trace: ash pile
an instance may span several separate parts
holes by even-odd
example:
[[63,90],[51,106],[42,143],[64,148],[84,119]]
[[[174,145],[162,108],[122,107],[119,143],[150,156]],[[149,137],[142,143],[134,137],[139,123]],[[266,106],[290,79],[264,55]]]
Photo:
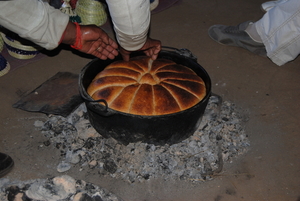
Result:
[[59,116],[49,116],[47,121],[35,121],[35,127],[40,130],[48,139],[44,144],[46,146],[55,146],[62,154],[61,160],[57,167],[57,172],[65,172],[72,168],[77,167],[79,171],[88,168],[93,169],[103,176],[109,176],[118,179],[122,179],[131,183],[136,182],[144,182],[153,178],[162,178],[166,180],[186,180],[196,182],[206,181],[212,179],[212,175],[221,171],[224,162],[230,162],[235,158],[243,154],[248,150],[250,143],[247,135],[244,129],[247,119],[247,115],[240,113],[235,105],[228,101],[222,102],[221,98],[213,95],[210,99],[198,130],[190,137],[179,143],[171,145],[156,145],[139,142],[140,143],[131,143],[126,146],[111,138],[105,139],[98,133],[94,129],[89,122],[85,104],[80,105],[75,111],[66,118]]
[[0,179],[0,201],[39,201],[43,200],[52,201],[81,201],[85,200],[90,201],[122,201],[122,199],[111,193],[105,189],[99,187],[90,183],[86,182],[82,180],[76,180],[72,177],[65,175],[61,176],[47,179],[39,179],[19,182],[19,181],[10,182],[8,179]]

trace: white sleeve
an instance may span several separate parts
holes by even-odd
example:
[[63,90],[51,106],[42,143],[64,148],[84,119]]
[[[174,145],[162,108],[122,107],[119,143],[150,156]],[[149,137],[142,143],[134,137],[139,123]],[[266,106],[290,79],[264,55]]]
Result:
[[146,41],[149,28],[150,24],[150,0],[107,0],[107,2],[112,20],[116,34],[117,39],[120,45],[125,49],[130,51],[134,51],[139,49],[143,46]]
[[59,44],[62,35],[67,25],[69,20],[69,16],[63,13],[59,10],[52,7],[47,3],[40,0],[14,0],[2,1],[0,0],[0,25],[8,29],[13,32],[17,33],[21,37],[27,39],[47,49],[52,49],[56,48]]

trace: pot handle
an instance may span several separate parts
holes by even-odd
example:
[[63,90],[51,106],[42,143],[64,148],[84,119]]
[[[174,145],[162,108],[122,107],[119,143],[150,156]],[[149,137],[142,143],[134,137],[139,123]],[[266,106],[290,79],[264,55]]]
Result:
[[[83,99],[88,103],[87,106],[88,107],[95,112],[104,116],[110,116],[111,114],[108,110],[108,105],[106,101],[107,100],[102,99],[96,100],[91,100],[84,97]],[[98,104],[101,102],[104,103],[105,106],[103,110],[103,108],[102,105]]]
[[194,60],[197,61],[197,57],[189,50],[185,48],[177,49],[179,48],[170,47],[166,46],[162,46],[162,48],[167,49],[171,49],[175,51],[175,53],[179,54],[180,55]]
[[97,100],[86,100],[90,102],[95,102],[99,103],[100,102],[104,103],[105,107],[103,111],[101,112],[107,112],[108,110],[108,105],[106,101],[107,100],[101,99]]

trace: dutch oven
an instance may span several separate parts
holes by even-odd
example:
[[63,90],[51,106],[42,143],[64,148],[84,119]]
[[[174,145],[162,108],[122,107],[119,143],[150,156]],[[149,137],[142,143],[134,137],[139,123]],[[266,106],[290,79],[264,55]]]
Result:
[[[205,83],[207,93],[203,100],[194,106],[186,110],[179,112],[165,115],[149,116],[134,115],[117,111],[107,107],[105,100],[94,100],[88,95],[86,90],[96,75],[108,65],[114,61],[121,60],[120,56],[112,60],[105,60],[95,59],[88,63],[82,70],[79,77],[79,87],[80,93],[84,100],[86,105],[89,118],[91,124],[99,134],[106,138],[112,137],[123,144],[133,143],[140,141],[147,143],[158,144],[172,144],[177,143],[187,138],[193,134],[199,126],[200,123],[211,94],[211,81],[209,75],[203,67],[197,63],[196,57],[187,49],[179,49],[168,47],[163,47],[163,50],[159,53],[158,58],[168,59],[188,67],[192,69],[196,74],[202,78]],[[139,56],[142,54],[137,52],[134,56]],[[102,101],[104,105],[97,103]]]

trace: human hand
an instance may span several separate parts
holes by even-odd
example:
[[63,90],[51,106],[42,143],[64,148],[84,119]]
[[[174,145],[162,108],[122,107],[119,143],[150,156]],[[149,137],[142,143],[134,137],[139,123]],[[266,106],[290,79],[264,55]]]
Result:
[[69,22],[66,28],[63,36],[61,42],[67,44],[76,49],[84,53],[90,54],[95,56],[103,60],[110,59],[114,59],[118,54],[117,50],[118,46],[116,42],[115,42],[100,28],[94,25],[80,25]]
[[113,59],[118,55],[118,49],[117,51],[118,46],[116,42],[111,39],[102,29],[94,25],[82,25],[81,28],[81,34],[82,48],[78,50],[80,51],[89,54],[93,55],[103,60],[104,60],[108,59],[106,58]]
[[[145,43],[141,49],[137,51],[142,51],[153,60],[157,59],[158,53],[160,52],[161,48],[161,41],[153,39],[152,39],[148,37]],[[122,56],[123,60],[128,61],[129,61],[130,57],[130,53],[133,51],[128,51],[121,47],[120,46],[119,51]]]

